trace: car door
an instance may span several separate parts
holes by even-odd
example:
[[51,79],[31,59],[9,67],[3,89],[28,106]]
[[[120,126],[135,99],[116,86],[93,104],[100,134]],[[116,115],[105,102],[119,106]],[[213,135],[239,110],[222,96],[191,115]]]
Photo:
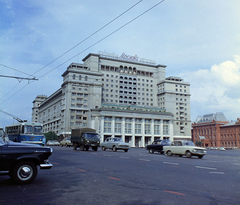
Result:
[[173,154],[182,154],[183,150],[182,152],[183,148],[182,143],[181,141],[175,141],[174,144],[174,149]]

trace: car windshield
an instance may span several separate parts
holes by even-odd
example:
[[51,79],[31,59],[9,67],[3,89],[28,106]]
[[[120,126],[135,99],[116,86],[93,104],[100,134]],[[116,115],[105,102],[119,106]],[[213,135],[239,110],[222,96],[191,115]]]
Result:
[[122,142],[122,139],[120,138],[115,138],[112,140]]
[[169,140],[164,140],[160,142],[162,143],[161,144],[165,146],[167,146],[171,144],[171,141]]
[[40,126],[34,126],[33,131],[34,134],[42,134],[42,127]]
[[184,140],[183,145],[188,146],[195,146],[193,142],[191,141],[185,141]]
[[32,126],[29,126],[25,125],[24,128],[24,133],[27,134],[32,134]]
[[87,133],[85,134],[86,138],[100,138],[98,134],[94,133]]

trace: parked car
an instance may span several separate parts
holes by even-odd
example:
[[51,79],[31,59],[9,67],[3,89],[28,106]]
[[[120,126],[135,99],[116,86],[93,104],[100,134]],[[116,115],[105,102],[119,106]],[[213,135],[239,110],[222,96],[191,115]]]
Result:
[[115,138],[110,137],[106,139],[104,143],[103,141],[100,146],[101,146],[102,150],[105,151],[107,149],[111,149],[116,152],[118,150],[124,150],[126,153],[130,148],[130,144],[125,142],[120,138],[115,137]]
[[168,146],[172,143],[171,142],[170,140],[155,140],[151,145],[147,145],[146,149],[150,151],[148,152],[152,154],[155,152],[158,152],[162,154],[164,153],[163,148],[163,146]]
[[220,151],[224,151],[227,150],[223,147],[220,147],[219,149]]
[[60,142],[60,146],[64,146],[69,147],[73,145],[74,144],[72,144],[70,139],[64,138],[66,139],[64,139]]
[[61,144],[56,140],[48,140],[47,143],[48,146],[58,146]]
[[189,158],[192,156],[197,156],[201,159],[207,152],[205,148],[195,146],[193,142],[192,141],[176,140],[178,141],[173,141],[170,146],[164,146],[163,149],[165,153],[169,156],[172,156],[173,154],[178,155],[181,157],[184,155]]
[[49,147],[45,147],[33,144],[19,143],[20,142],[5,141],[0,137],[0,175],[9,175],[16,183],[21,184],[26,184],[32,182],[36,178],[38,171],[38,165],[42,169],[50,169],[53,165],[47,161],[49,157],[52,153],[53,149]]

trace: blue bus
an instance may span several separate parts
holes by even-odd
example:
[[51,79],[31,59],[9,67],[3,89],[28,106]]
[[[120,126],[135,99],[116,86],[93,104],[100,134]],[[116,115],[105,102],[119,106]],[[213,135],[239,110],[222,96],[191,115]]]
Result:
[[8,136],[9,140],[11,140],[15,142],[30,143],[34,144],[45,145],[46,139],[45,141],[45,137],[43,133],[43,128],[42,124],[35,122],[20,122],[22,123],[17,123],[10,126],[6,126],[5,129],[5,131]]

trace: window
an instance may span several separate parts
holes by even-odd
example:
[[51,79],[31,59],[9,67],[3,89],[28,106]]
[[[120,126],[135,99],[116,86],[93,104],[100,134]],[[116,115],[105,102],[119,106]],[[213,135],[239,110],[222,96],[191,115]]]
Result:
[[127,134],[131,134],[132,132],[131,131],[131,127],[132,123],[130,122],[132,122],[132,118],[126,118],[125,121],[125,133]]
[[168,126],[169,122],[168,120],[163,120],[163,133],[164,135],[168,135],[169,133],[169,124]]
[[160,120],[154,120],[154,135],[160,135]]
[[105,117],[104,120],[104,132],[107,133],[111,133],[111,125],[112,117]]
[[145,134],[151,134],[151,120],[149,119],[145,119]]
[[115,117],[115,133],[120,134],[121,134],[121,118],[117,117],[116,119]]

